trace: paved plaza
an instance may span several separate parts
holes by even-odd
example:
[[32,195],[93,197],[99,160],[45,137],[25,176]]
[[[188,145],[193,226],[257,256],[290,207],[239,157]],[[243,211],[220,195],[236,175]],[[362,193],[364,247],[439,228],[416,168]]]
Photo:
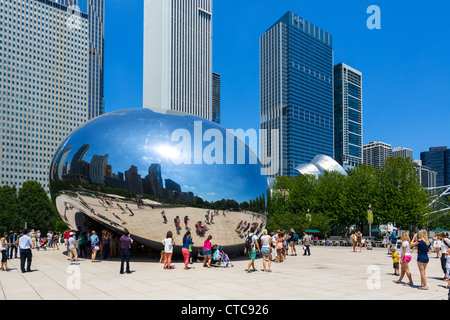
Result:
[[40,300],[64,300],[69,299],[90,300],[94,299],[105,300],[127,299],[136,300],[148,299],[153,300],[301,300],[446,300],[448,291],[445,287],[447,283],[439,279],[443,276],[439,260],[435,258],[435,254],[430,254],[430,262],[427,268],[428,291],[419,290],[420,279],[415,252],[410,266],[414,283],[413,287],[393,283],[399,278],[392,275],[392,260],[385,249],[379,248],[354,253],[350,247],[312,247],[312,256],[288,256],[286,261],[280,264],[272,264],[272,273],[262,272],[262,259],[256,259],[257,272],[245,273],[248,261],[245,257],[231,258],[234,268],[203,268],[201,263],[193,263],[195,269],[183,270],[184,264],[180,260],[174,262],[175,270],[164,270],[158,261],[144,258],[132,258],[131,265],[132,274],[119,275],[120,261],[117,259],[92,263],[86,259],[79,259],[79,265],[70,265],[65,250],[33,251],[32,272],[21,274],[20,269],[20,259],[8,260],[9,272],[0,271],[0,300],[15,300],[19,299]]

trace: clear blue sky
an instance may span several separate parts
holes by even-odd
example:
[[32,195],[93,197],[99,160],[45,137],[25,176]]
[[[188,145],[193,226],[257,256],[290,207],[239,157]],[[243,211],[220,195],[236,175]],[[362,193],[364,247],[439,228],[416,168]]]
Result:
[[[314,0],[307,1],[295,0],[213,0],[213,69],[222,75],[222,93],[221,109],[222,126],[231,129],[259,129],[259,37],[288,10],[292,11],[332,34],[335,63],[343,62],[363,72],[364,90],[364,143],[379,141],[413,149],[415,158],[419,160],[421,151],[427,151],[430,146],[450,145],[450,29],[448,25],[450,13],[449,1],[361,0],[326,1]],[[105,90],[106,112],[142,107],[143,11],[143,0],[106,0],[105,55]],[[365,12],[369,6],[375,4],[381,8],[381,30],[369,30],[365,24],[370,15]]]

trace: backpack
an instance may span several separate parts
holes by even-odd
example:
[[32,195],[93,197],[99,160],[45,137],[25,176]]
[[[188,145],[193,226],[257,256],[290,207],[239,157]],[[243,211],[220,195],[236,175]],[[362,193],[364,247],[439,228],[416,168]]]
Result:
[[294,241],[298,241],[299,240],[299,236],[295,233],[293,235],[293,239]]
[[252,250],[253,246],[253,240],[252,242],[253,234],[249,234],[251,235],[248,235],[246,239],[245,248],[248,250]]

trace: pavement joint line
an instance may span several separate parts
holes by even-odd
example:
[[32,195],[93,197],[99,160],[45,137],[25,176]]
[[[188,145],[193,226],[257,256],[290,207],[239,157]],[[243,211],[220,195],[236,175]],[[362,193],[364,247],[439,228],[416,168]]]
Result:
[[[20,271],[19,272],[20,268],[17,267],[14,262],[10,260],[13,265],[16,269],[21,277],[24,279],[37,295],[40,299],[40,300],[44,300],[40,294],[37,291],[34,287],[27,279],[24,274]],[[20,263],[20,258],[19,260],[19,265]],[[5,294],[5,298],[6,300],[6,296]]]

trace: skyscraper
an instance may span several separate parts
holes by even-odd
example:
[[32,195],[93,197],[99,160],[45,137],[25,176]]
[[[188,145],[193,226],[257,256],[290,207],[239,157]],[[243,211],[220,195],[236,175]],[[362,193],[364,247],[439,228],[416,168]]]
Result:
[[363,153],[362,148],[363,144],[362,113],[363,106],[362,99],[363,90],[362,89],[362,73],[359,71],[343,63],[334,66],[334,146],[335,160],[345,166],[355,167],[363,162]]
[[221,95],[221,75],[217,73],[213,73],[212,76],[212,121],[217,123],[220,124],[221,119],[220,115]]
[[[261,159],[263,164],[268,164],[272,158],[271,170],[266,171],[269,177],[281,175],[294,176],[299,175],[295,169],[299,164],[308,163],[318,154],[334,157],[333,124],[333,59],[332,38],[330,34],[290,11],[284,15],[260,37],[260,129],[267,130],[267,134],[262,136]],[[278,129],[279,137],[278,141],[272,131]],[[279,166],[273,165],[273,161],[278,161]],[[272,154],[272,150],[276,151],[279,155]]]
[[428,167],[424,166],[421,160],[414,160],[414,165],[416,170],[417,170],[421,184],[424,188],[433,188],[437,187],[437,172],[432,170]]
[[14,1],[0,0],[0,111],[2,115],[0,119],[1,169],[1,185],[16,185],[19,189],[25,181],[32,180],[38,181],[49,192],[49,173],[51,158],[62,141],[67,136],[76,128],[88,120],[89,66],[89,22],[88,15],[82,12],[75,12],[63,4],[47,0],[18,0]]
[[450,185],[450,150],[445,146],[441,147],[432,147],[426,152],[422,152],[421,155],[422,164],[428,167],[432,170],[437,172],[437,187]]
[[143,88],[143,107],[164,113],[170,111],[186,113],[196,115],[212,121],[212,0],[144,0],[144,55]]
[[105,113],[104,100],[104,37],[105,15],[105,0],[54,0],[57,2],[61,3],[71,8],[77,6],[83,14],[87,14],[89,30],[89,87],[88,110],[88,119],[94,118]]
[[383,167],[386,159],[389,157],[392,157],[392,146],[386,143],[380,142],[371,142],[368,144],[363,146],[363,163],[369,165],[370,165],[374,168],[378,169]]
[[395,147],[392,152],[392,156],[395,157],[413,158],[413,152],[411,149],[402,147]]

